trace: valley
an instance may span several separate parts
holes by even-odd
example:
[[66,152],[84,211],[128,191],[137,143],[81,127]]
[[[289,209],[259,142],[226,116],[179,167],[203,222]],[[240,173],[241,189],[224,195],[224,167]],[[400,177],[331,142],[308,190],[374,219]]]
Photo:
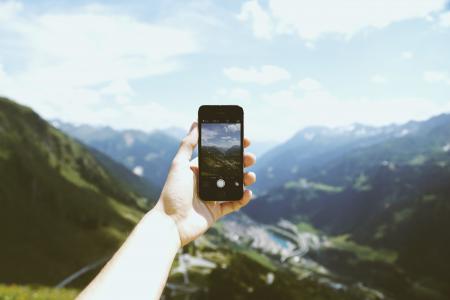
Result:
[[227,149],[220,149],[216,147],[204,147],[202,148],[204,159],[203,176],[219,176],[220,173],[223,177],[233,176],[233,174],[239,174],[240,170],[241,160],[240,151],[240,147],[238,146]]
[[[267,151],[252,169],[257,173],[258,181],[254,189],[256,197],[248,206],[216,223],[206,234],[180,251],[174,263],[163,299],[302,299],[448,299],[450,292],[447,283],[449,276],[447,254],[450,250],[450,240],[446,231],[450,226],[450,116],[443,114],[424,121],[381,127],[373,127],[357,124],[347,128],[316,127],[303,129],[287,141]],[[0,199],[0,231],[2,242],[0,249],[0,300],[32,294],[42,295],[40,299],[70,299],[92,279],[104,262],[97,263],[114,252],[141,217],[156,201],[171,161],[179,143],[177,138],[161,131],[149,133],[53,122],[55,128],[31,110],[8,99],[0,98]],[[236,155],[232,152],[209,149],[217,155]],[[54,287],[72,275],[61,287]],[[85,272],[78,272],[88,266],[94,266]]]

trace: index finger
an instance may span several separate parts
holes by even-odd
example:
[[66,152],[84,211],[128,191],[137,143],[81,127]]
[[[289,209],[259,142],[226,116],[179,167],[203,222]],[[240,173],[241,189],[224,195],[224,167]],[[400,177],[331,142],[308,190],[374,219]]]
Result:
[[189,161],[196,146],[198,141],[198,126],[197,122],[194,122],[191,126],[189,133],[183,139],[181,143],[178,151],[174,159],[174,163],[176,161],[184,161],[189,162]]

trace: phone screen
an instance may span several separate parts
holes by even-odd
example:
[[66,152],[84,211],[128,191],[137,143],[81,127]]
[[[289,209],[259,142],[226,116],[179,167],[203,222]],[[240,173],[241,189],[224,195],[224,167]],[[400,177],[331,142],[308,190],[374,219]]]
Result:
[[199,163],[200,177],[199,181],[200,197],[204,200],[237,200],[242,197],[243,187],[243,163],[242,159],[243,149],[242,141],[243,137],[243,124],[242,116],[233,109],[224,107],[212,107],[210,113],[199,114],[200,131],[199,152]]

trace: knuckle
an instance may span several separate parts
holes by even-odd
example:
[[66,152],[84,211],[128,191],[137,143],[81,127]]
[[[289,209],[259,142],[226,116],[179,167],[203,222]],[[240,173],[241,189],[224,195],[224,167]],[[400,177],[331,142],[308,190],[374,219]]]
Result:
[[190,141],[190,140],[189,136],[184,137],[181,141],[181,145],[179,146],[182,146],[189,145]]
[[181,163],[180,159],[176,157],[177,158],[174,158],[171,164],[172,169],[173,168],[177,168],[180,164]]
[[179,146],[179,150],[184,148],[185,147],[184,138],[180,141]]
[[181,144],[180,146],[183,147],[188,147],[193,148],[194,144],[193,139],[189,136],[187,136],[182,139]]

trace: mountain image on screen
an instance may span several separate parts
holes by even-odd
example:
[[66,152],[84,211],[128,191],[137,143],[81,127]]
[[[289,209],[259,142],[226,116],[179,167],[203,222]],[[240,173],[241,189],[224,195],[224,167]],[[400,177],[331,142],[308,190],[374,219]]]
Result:
[[216,123],[206,123],[202,125],[202,159],[203,161],[202,176],[219,176],[226,177],[235,176],[240,170],[240,155],[241,151],[240,138],[240,124]]

